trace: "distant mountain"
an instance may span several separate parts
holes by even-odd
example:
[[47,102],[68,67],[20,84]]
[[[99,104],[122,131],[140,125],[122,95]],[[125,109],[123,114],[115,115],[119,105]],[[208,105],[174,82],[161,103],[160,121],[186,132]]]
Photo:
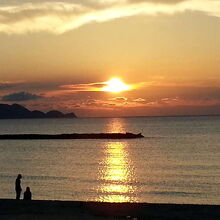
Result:
[[55,110],[50,111],[46,113],[37,110],[31,111],[24,107],[24,106],[17,104],[7,105],[9,104],[0,104],[0,119],[9,119],[28,118],[74,118],[78,117],[73,113],[74,112],[65,114],[59,111]]

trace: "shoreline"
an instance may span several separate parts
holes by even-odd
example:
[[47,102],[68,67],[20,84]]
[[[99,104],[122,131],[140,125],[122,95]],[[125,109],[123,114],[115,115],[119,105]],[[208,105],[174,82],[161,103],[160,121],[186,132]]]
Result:
[[59,219],[65,220],[74,219],[145,219],[152,220],[165,219],[190,220],[188,219],[209,220],[215,220],[220,219],[220,205],[207,205],[185,204],[174,204],[140,203],[119,203],[99,202],[69,201],[35,200],[29,201],[10,199],[0,199],[0,219],[3,220],[20,219],[24,220],[39,219],[43,220],[48,219],[58,220]]

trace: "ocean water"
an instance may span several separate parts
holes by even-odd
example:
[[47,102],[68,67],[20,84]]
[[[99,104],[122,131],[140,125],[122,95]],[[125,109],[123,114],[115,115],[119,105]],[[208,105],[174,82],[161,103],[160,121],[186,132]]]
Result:
[[23,174],[22,185],[23,190],[29,185],[33,194],[33,199],[60,200],[100,201],[119,202],[140,202],[175,203],[220,204],[220,117],[203,116],[205,117],[155,117],[121,118],[36,119],[0,120],[0,134],[15,133],[38,133],[57,134],[61,133],[123,132],[143,133],[146,138],[129,140],[0,140],[0,198],[15,198],[14,183],[18,173]]

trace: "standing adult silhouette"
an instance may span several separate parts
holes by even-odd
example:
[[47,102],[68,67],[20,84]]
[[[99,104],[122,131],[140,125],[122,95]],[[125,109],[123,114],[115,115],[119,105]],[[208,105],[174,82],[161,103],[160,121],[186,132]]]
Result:
[[19,200],[20,199],[21,191],[22,191],[21,184],[22,175],[20,174],[18,174],[18,175],[15,182],[15,186],[16,196],[16,200]]

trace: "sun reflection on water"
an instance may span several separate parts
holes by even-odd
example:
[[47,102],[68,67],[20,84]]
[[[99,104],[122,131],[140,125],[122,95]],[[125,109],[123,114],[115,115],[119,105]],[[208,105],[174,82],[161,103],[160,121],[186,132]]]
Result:
[[121,133],[126,132],[125,127],[125,122],[123,118],[113,118],[109,119],[109,120],[106,126],[106,131],[104,132],[113,133]]
[[107,144],[105,151],[105,158],[103,162],[103,169],[100,178],[104,183],[99,190],[102,192],[102,196],[99,197],[98,201],[113,202],[131,202],[136,200],[130,195],[134,195],[134,188],[131,184],[133,177],[133,168],[128,158],[127,145],[123,142],[111,142]]
[[[98,201],[107,202],[133,202],[137,200],[134,197],[135,190],[132,184],[132,180],[134,179],[134,175],[132,163],[129,157],[128,149],[129,145],[124,141],[118,142],[108,142],[104,149],[104,158],[100,165],[101,169],[99,178],[103,183],[98,190],[99,190],[100,194],[99,198],[97,198]],[[108,128],[108,132],[122,132],[123,125],[121,119],[113,119],[112,123]]]

